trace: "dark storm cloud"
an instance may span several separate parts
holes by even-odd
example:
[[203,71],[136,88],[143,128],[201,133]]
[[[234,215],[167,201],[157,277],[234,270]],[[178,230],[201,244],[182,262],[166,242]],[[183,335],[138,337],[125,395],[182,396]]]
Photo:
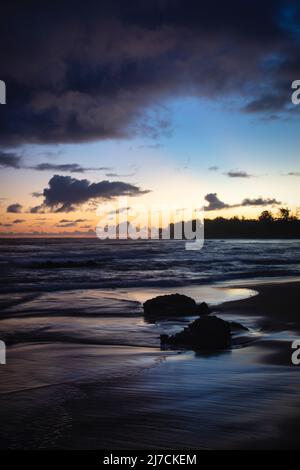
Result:
[[240,203],[231,205],[226,203],[222,201],[218,198],[217,193],[210,193],[205,196],[205,200],[209,203],[204,209],[207,211],[211,211],[225,209],[242,207],[253,206],[260,206],[260,207],[280,205],[282,203],[274,198],[246,198]]
[[79,180],[68,176],[55,175],[49,180],[48,187],[43,190],[44,201],[41,205],[31,208],[31,212],[36,213],[48,209],[55,212],[71,212],[76,210],[76,206],[83,204],[92,200],[101,199],[107,200],[112,199],[118,196],[139,196],[148,193],[148,190],[142,190],[137,186],[120,181],[111,182],[106,180],[101,181],[97,183],[92,183],[86,179]]
[[224,174],[232,178],[248,178],[253,176],[245,171],[239,170],[232,170]]
[[134,135],[138,132],[154,136],[169,131],[170,124],[168,116],[161,105],[166,99],[181,96],[197,96],[212,99],[229,96],[240,96],[245,104],[243,110],[252,113],[264,113],[283,111],[290,102],[290,83],[300,76],[299,11],[296,0],[255,0],[244,2],[237,0],[213,2],[193,0],[153,0],[149,2],[114,0],[71,2],[62,0],[59,4],[48,1],[19,2],[15,0],[2,5],[0,24],[1,64],[1,78],[7,83],[7,104],[0,107],[1,142],[7,144],[30,142],[78,142],[95,139],[115,138]]
[[18,203],[16,203],[9,205],[7,208],[7,212],[10,213],[21,213],[22,211],[23,206],[22,205]]

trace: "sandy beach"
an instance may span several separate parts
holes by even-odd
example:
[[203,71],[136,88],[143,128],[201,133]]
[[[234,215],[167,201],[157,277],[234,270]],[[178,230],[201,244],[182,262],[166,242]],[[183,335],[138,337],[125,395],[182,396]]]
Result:
[[[7,354],[13,364],[10,369],[11,383],[17,388],[0,393],[1,420],[1,448],[121,449],[174,449],[297,448],[299,444],[299,406],[300,368],[291,364],[291,342],[299,336],[300,319],[297,315],[297,301],[300,282],[251,285],[258,295],[216,306],[216,315],[240,321],[251,329],[251,335],[240,335],[229,350],[204,355],[193,352],[162,352],[157,345],[149,348],[103,345],[56,344],[43,341],[12,346]],[[113,366],[120,361],[127,365],[121,374]],[[21,388],[22,380],[29,386]]]

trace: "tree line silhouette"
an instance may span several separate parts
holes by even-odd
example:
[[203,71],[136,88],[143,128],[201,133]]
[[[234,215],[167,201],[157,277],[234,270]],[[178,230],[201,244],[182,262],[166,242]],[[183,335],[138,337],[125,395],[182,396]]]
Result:
[[[244,217],[235,217],[228,219],[222,217],[218,217],[214,219],[205,219],[204,224],[205,238],[259,238],[266,239],[279,238],[286,239],[290,238],[295,239],[300,238],[300,220],[297,215],[292,215],[290,209],[286,208],[280,208],[277,216],[274,216],[270,210],[264,210],[257,219],[247,219]],[[171,239],[174,232],[174,224],[170,224]],[[195,221],[193,221],[193,226],[195,230]]]

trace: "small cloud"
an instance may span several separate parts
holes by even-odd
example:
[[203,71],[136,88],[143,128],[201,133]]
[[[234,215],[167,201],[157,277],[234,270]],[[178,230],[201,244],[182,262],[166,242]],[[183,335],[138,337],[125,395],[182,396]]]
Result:
[[263,206],[274,205],[278,205],[282,204],[281,201],[278,201],[274,198],[266,198],[266,199],[259,197],[260,198],[255,198],[253,199],[247,198],[242,201],[241,206]]
[[18,169],[21,167],[21,163],[22,157],[12,152],[8,152],[0,151],[0,167],[4,167]]
[[126,174],[110,173],[106,173],[105,176],[108,177],[113,177],[111,178],[118,177],[131,177],[135,176],[136,173],[134,172],[132,173]]
[[219,167],[217,166],[212,166],[208,168],[209,170],[210,171],[211,171],[215,172],[219,170]]
[[113,210],[108,212],[108,215],[113,215],[117,213],[120,214],[130,210],[131,209],[128,205],[128,207],[122,207],[117,210]]
[[7,207],[7,212],[10,213],[21,213],[22,211],[23,206],[21,204],[17,203],[13,204],[12,204]]
[[204,209],[207,211],[211,211],[215,210],[226,209],[230,207],[230,206],[222,201],[217,197],[217,193],[210,193],[205,196],[205,200],[209,203]]
[[45,212],[43,206],[44,205],[38,205],[36,206],[35,206],[31,208],[30,208],[29,212],[34,214],[39,213],[43,213]]
[[232,178],[249,178],[254,176],[250,174],[245,171],[239,170],[232,170],[224,174]]
[[247,113],[269,113],[273,116],[275,112],[282,111],[286,107],[287,103],[286,95],[284,93],[280,94],[275,94],[267,93],[249,102],[242,110]]
[[15,224],[19,224],[25,222],[25,219],[16,219],[11,223]]
[[164,145],[160,143],[155,143],[157,144],[149,144],[139,145],[138,148],[141,149],[156,149],[163,148],[164,146]]
[[75,225],[79,223],[83,223],[88,221],[88,219],[81,219],[71,220],[67,219],[63,219],[59,221],[59,224],[69,224],[71,223]]
[[106,171],[111,169],[111,167],[83,167],[77,163],[65,164],[39,163],[41,164],[34,165],[36,166],[26,167],[28,168],[39,171],[57,171],[75,173],[82,173],[88,171]]
[[60,223],[56,225],[57,227],[62,228],[73,227],[77,225],[75,222],[69,222],[65,223]]
[[112,169],[112,167],[84,167],[76,163],[54,164],[47,162],[42,163],[30,166],[24,165],[22,156],[19,155],[13,152],[0,151],[0,167],[12,168],[17,169],[29,169],[39,171],[57,171],[75,173],[82,173],[88,171],[107,171]]

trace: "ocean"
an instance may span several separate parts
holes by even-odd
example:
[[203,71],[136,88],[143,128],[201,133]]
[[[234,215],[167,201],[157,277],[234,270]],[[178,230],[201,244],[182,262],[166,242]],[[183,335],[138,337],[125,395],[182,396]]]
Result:
[[206,240],[203,250],[185,250],[185,242],[172,240],[162,241],[157,240],[147,241],[103,241],[96,239],[50,239],[34,238],[36,239],[0,239],[1,293],[28,293],[86,289],[99,289],[146,288],[156,287],[162,288],[209,284],[225,281],[237,281],[269,277],[296,276],[300,275],[300,240]]

